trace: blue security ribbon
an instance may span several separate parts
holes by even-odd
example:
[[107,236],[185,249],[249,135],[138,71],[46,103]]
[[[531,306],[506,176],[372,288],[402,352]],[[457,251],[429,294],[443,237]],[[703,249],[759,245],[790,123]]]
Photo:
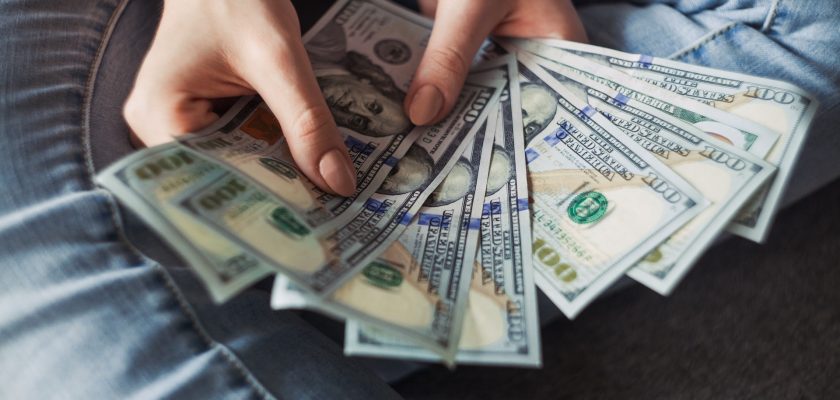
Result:
[[528,210],[529,208],[529,200],[526,198],[519,198],[521,199],[517,199],[518,212],[519,211]]
[[626,105],[629,100],[630,100],[629,97],[621,93],[618,93],[614,98],[615,102],[621,105]]
[[526,159],[526,163],[530,163],[540,156],[539,155],[538,153],[532,149],[529,148],[525,150]]
[[404,225],[408,225],[411,221],[413,216],[409,213],[407,212],[405,213],[404,213],[400,221],[400,224]]

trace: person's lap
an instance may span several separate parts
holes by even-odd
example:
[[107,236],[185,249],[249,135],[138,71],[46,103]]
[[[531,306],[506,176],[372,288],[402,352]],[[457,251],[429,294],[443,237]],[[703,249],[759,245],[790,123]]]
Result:
[[[1,148],[0,241],[3,252],[0,266],[0,373],[4,378],[0,398],[113,398],[136,397],[269,398],[273,397],[356,398],[396,398],[396,394],[373,374],[341,355],[341,348],[292,313],[270,311],[267,291],[253,290],[222,306],[213,305],[193,274],[162,245],[155,245],[152,234],[137,223],[124,227],[113,196],[91,184],[94,170],[131,150],[119,110],[156,24],[157,3],[106,1],[5,2],[0,5],[0,31],[4,37],[0,52],[5,58],[0,73],[4,85],[0,107]],[[123,236],[127,230],[150,252],[141,252]],[[166,262],[166,268],[146,255],[150,253]]]
[[[123,397],[127,396],[256,397],[380,397],[395,395],[382,381],[340,354],[340,348],[294,314],[269,310],[267,292],[253,289],[222,306],[213,305],[191,271],[133,215],[120,212],[111,194],[93,187],[91,174],[131,151],[120,110],[154,30],[159,6],[150,2],[107,1],[39,2],[10,1],[0,5],[0,32],[6,39],[0,49],[6,60],[0,69],[4,89],[0,98],[0,181],[6,190],[0,194],[0,338],[0,372],[6,379],[0,397]],[[798,21],[804,16],[779,5],[767,24],[773,3],[735,12],[729,9],[683,14],[708,2],[683,2],[676,8],[667,5],[585,4],[580,11],[594,43],[625,50],[645,53],[791,81],[822,96],[823,109],[786,196],[789,203],[840,175],[840,165],[830,161],[840,144],[829,128],[839,121],[829,112],[837,106],[837,78],[831,75],[831,52],[804,45],[809,34]],[[314,21],[327,2],[300,11],[305,25]],[[797,41],[793,44],[767,34],[775,32],[793,35]]]
[[840,176],[840,164],[835,161],[840,147],[840,136],[833,134],[840,121],[836,111],[840,102],[840,69],[837,65],[837,55],[840,48],[840,8],[831,2],[816,1],[744,0],[635,0],[629,1],[581,0],[579,10],[588,34],[594,44],[631,52],[670,58],[679,61],[790,82],[817,96],[821,104],[784,196],[783,204],[787,206],[816,190]]
[[[840,47],[840,32],[835,28],[840,19],[840,9],[833,9],[828,2],[797,2],[769,0],[574,0],[592,44],[629,52],[669,58],[679,61],[790,82],[817,96],[821,104],[783,196],[783,207],[790,205],[840,177],[840,163],[836,163],[836,155],[840,153],[840,136],[834,134],[840,120],[837,111],[840,100],[840,69],[836,64],[836,55]],[[541,295],[539,300],[541,319],[544,323],[562,315],[546,297]],[[613,292],[634,282],[627,277],[619,281],[609,292]]]

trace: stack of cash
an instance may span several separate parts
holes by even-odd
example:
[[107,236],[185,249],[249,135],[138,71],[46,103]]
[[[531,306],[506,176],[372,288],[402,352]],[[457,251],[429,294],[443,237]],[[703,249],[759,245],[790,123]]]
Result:
[[488,39],[450,115],[435,126],[414,127],[403,112],[403,100],[431,32],[431,21],[382,0],[339,0],[303,38],[320,84],[355,165],[358,188],[352,197],[344,198],[321,191],[296,168],[277,120],[259,97],[242,98],[224,117],[201,132],[176,137],[178,142],[138,151],[99,174],[98,180],[169,242],[194,269],[216,301],[222,302],[268,276],[276,275],[271,304],[277,309],[310,308],[347,321],[346,350],[349,354],[456,363],[534,366],[541,364],[537,286],[571,319],[625,274],[661,294],[669,294],[704,251],[725,231],[760,242],[766,235],[817,106],[814,97],[787,83],[558,40]]

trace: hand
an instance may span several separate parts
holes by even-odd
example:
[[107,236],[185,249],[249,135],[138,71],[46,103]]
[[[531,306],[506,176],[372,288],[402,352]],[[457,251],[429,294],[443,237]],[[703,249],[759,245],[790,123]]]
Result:
[[211,99],[259,93],[280,122],[292,154],[298,166],[306,176],[322,189],[349,197],[355,190],[355,172],[345,146],[316,81],[306,52],[303,47],[298,19],[292,4],[288,0],[270,1],[246,0],[168,0],[154,41],[141,67],[134,87],[125,105],[124,115],[128,124],[142,142],[150,146],[170,141],[173,135],[197,130],[210,124],[219,117],[213,112]]
[[515,37],[552,37],[583,42],[587,41],[584,29],[570,0],[419,0],[422,13],[435,18],[435,25],[426,51],[406,97],[404,107],[412,122],[417,125],[425,125],[437,122],[450,112],[464,83],[472,61],[485,38],[490,34]]

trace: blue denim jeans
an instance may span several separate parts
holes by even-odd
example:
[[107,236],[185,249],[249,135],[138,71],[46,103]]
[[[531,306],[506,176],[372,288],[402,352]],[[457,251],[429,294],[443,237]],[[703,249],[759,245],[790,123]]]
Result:
[[[132,151],[120,110],[156,26],[160,6],[156,2],[119,0],[2,0],[0,8],[0,156],[0,398],[396,398],[389,386],[354,359],[342,357],[340,347],[295,313],[270,311],[267,291],[255,287],[222,306],[214,306],[192,272],[152,232],[117,204],[111,194],[92,185],[94,172]],[[838,94],[837,54],[840,47],[840,11],[833,2],[698,0],[692,1],[580,2],[580,10],[593,43],[790,81],[818,95],[823,105],[785,197],[786,205],[840,176],[840,136],[836,135]],[[328,4],[307,1],[301,13],[304,27],[315,20]]]

